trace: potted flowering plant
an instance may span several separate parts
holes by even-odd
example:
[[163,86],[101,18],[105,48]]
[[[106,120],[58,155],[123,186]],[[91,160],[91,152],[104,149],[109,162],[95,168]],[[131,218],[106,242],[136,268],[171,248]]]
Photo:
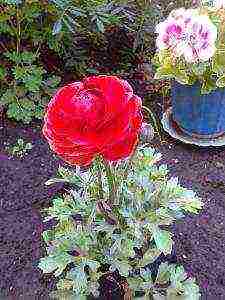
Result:
[[167,227],[175,220],[184,216],[185,212],[196,213],[202,206],[202,202],[192,191],[180,186],[177,178],[169,178],[166,166],[157,166],[161,156],[145,145],[138,145],[138,137],[143,127],[142,104],[141,99],[133,93],[131,86],[125,81],[113,76],[100,76],[87,78],[81,82],[76,82],[61,88],[50,102],[45,116],[43,132],[51,148],[55,152],[69,164],[70,168],[60,167],[58,178],[50,179],[46,184],[53,184],[57,182],[65,182],[69,184],[68,193],[53,199],[53,206],[44,210],[46,227],[43,234],[48,254],[40,260],[39,267],[45,273],[53,273],[59,279],[57,285],[58,291],[53,294],[53,299],[85,299],[89,295],[109,300],[117,293],[120,299],[132,299],[138,291],[148,299],[184,299],[197,300],[200,296],[198,287],[194,279],[190,278],[183,267],[164,262],[159,266],[160,257],[171,253],[173,246],[172,235]]
[[209,139],[217,137],[225,133],[225,37],[225,10],[222,1],[218,1],[211,7],[205,4],[193,9],[186,9],[182,8],[172,11],[164,22],[158,24],[156,30],[158,35],[156,41],[157,47],[157,51],[153,60],[157,68],[155,76],[156,79],[171,79],[172,109],[172,118],[185,133],[192,137]]

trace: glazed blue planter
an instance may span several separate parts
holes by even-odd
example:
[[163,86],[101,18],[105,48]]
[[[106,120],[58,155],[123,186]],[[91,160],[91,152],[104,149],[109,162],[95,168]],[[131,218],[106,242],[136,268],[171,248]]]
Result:
[[225,133],[225,89],[218,89],[208,94],[201,95],[201,87],[200,83],[191,86],[187,85],[183,85],[175,81],[172,84],[172,118],[177,124],[186,134],[197,137],[202,138],[211,138],[219,136]]

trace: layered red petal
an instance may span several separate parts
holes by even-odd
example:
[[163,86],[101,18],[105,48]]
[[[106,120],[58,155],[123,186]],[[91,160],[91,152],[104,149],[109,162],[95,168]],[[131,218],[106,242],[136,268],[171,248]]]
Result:
[[114,115],[120,112],[120,110],[124,108],[123,107],[133,95],[133,90],[131,86],[126,81],[122,80],[115,76],[94,76],[88,78],[84,80],[84,87],[88,89],[93,89],[95,88],[101,91],[104,95],[104,99],[106,110],[104,117],[105,120],[108,121]]
[[130,155],[136,145],[139,131],[142,123],[141,104],[141,99],[134,95],[131,86],[125,81],[113,76],[99,76],[85,79],[83,82],[78,82],[65,86],[59,90],[49,104],[44,120],[43,133],[49,143],[52,150],[54,151],[66,161],[71,164],[83,165],[84,166],[90,164],[96,155],[100,153],[108,160],[116,160],[124,158]]
[[111,161],[115,161],[127,158],[128,157],[135,151],[136,146],[138,142],[138,137],[137,133],[133,132],[128,132],[124,137],[117,141],[113,144],[107,146],[101,153],[103,157],[107,160]]

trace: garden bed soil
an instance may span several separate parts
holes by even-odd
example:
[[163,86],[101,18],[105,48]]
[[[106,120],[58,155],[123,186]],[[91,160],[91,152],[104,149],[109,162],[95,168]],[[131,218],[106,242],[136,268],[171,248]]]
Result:
[[[40,123],[33,126],[23,126],[6,120],[4,127],[0,129],[0,296],[12,299],[48,299],[48,293],[55,288],[56,281],[52,275],[43,275],[36,266],[40,257],[44,255],[44,246],[41,236],[43,226],[40,209],[48,205],[53,196],[64,187],[60,185],[50,188],[45,186],[44,182],[55,174],[61,161],[51,153],[40,132]],[[163,137],[164,142],[160,143],[157,137],[151,144],[163,154],[162,162],[166,163],[171,171],[171,176],[178,176],[183,185],[195,190],[205,203],[204,209],[198,216],[187,216],[184,220],[180,221],[173,226],[176,260],[184,265],[189,274],[195,276],[201,288],[203,300],[221,300],[225,299],[225,218],[225,148],[211,148],[203,149],[181,143],[171,138],[164,132]],[[9,156],[5,146],[14,144],[20,137],[33,144],[32,150],[21,159]],[[156,99],[150,105],[159,116],[162,109],[162,102]],[[139,89],[136,93],[140,95],[143,90]]]

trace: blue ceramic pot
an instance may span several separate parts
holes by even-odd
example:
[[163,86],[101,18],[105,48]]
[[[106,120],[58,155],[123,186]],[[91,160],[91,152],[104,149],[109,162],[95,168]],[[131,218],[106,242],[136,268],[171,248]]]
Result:
[[192,136],[202,137],[209,138],[215,137],[221,135],[225,132],[225,89],[218,89],[208,94],[201,95],[201,88],[200,83],[191,86],[187,85],[183,85],[175,81],[172,84],[172,118],[179,126],[183,131]]

